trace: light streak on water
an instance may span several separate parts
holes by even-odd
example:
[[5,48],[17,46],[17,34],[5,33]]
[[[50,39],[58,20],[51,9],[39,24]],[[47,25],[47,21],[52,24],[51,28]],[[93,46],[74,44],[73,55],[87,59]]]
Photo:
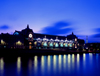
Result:
[[61,66],[62,60],[61,55],[59,55],[59,70],[61,70]]
[[65,70],[66,68],[66,55],[63,55],[63,66]]
[[37,69],[38,59],[37,61],[37,56],[34,56],[34,63],[35,71]]
[[53,63],[54,71],[56,68],[56,59],[57,61],[56,56],[55,54],[53,57]]
[[21,57],[18,57],[17,60],[17,71],[20,72],[21,68]]
[[4,69],[4,61],[2,57],[0,60],[0,70],[3,71]]
[[50,59],[50,55],[48,55],[48,63],[47,61],[48,65],[48,70],[50,70],[50,62],[51,64]]
[[72,54],[72,63],[74,63],[74,61],[75,57],[74,59],[74,54]]
[[44,71],[44,56],[41,56],[41,71]]
[[89,61],[91,65],[92,63],[92,59],[93,53],[89,53]]
[[80,56],[81,55],[77,54],[77,67],[79,70],[79,64]]
[[68,54],[68,68],[69,72],[71,67],[70,66],[70,54]]
[[85,63],[86,56],[85,52],[84,54],[83,52],[83,60]]

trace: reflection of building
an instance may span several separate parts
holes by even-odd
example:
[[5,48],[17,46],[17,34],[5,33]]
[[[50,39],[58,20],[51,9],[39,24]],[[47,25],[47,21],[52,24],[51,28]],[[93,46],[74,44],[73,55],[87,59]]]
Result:
[[50,35],[42,34],[34,33],[32,29],[29,28],[29,25],[27,25],[27,28],[26,28],[21,31],[16,31],[15,29],[15,33],[14,31],[13,35],[7,34],[9,33],[5,34],[0,34],[0,48],[20,48],[24,49],[26,48],[33,49],[31,48],[42,49],[42,48],[46,49],[51,48],[49,49],[53,48],[51,49],[56,48],[70,48],[70,49],[74,48],[78,48],[78,46],[83,46],[84,44],[84,40],[79,39],[76,37],[77,36],[73,34],[73,31],[72,34],[66,36],[62,36]]

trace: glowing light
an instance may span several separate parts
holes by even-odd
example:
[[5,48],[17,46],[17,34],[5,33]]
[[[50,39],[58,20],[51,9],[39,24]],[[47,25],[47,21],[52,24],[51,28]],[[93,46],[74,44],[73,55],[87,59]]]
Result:
[[72,44],[69,44],[69,47],[72,47]]
[[60,46],[63,47],[63,43],[61,43]]
[[50,46],[53,46],[53,43],[50,43]]
[[77,38],[75,38],[75,41],[77,41]]
[[63,61],[64,69],[66,69],[66,55],[63,55]]
[[38,59],[37,61],[37,56],[34,56],[34,61],[35,71],[37,69]]
[[36,45],[37,43],[35,40],[34,44]]
[[72,54],[72,61],[74,64],[74,54]]
[[48,55],[48,70],[50,70],[50,55]]
[[17,44],[15,45],[21,45],[23,44],[19,41],[15,43]]
[[70,63],[70,54],[68,54],[68,63]]
[[68,69],[70,72],[70,54],[68,54]]
[[61,70],[61,64],[62,60],[61,62],[62,58],[61,60],[61,55],[59,55],[59,70]]
[[17,60],[17,65],[18,73],[21,69],[21,57],[18,57]]
[[44,46],[47,46],[47,44],[48,43],[44,42]]
[[55,47],[58,47],[58,43],[55,43]]
[[56,55],[53,56],[53,57],[54,69],[56,68]]
[[1,39],[1,44],[5,44],[6,43],[2,40]]
[[29,34],[29,37],[32,38],[32,34]]
[[44,56],[42,56],[41,59],[41,70],[44,71]]
[[69,44],[65,43],[65,47],[68,47],[68,45]]
[[79,60],[80,56],[81,55],[77,54],[77,67],[79,70]]
[[85,53],[83,53],[83,59],[85,62]]
[[2,57],[0,60],[0,70],[3,71],[4,69],[4,61]]

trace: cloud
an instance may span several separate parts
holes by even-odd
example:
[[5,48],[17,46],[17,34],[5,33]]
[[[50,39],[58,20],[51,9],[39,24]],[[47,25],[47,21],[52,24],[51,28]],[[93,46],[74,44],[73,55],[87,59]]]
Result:
[[100,33],[92,35],[92,37],[96,38],[100,38]]
[[91,37],[96,38],[100,38],[100,28],[96,28],[95,30],[94,28],[94,32],[98,32],[95,34],[91,35]]
[[[41,31],[42,33],[54,35],[63,34],[65,34],[71,31],[71,33],[73,29],[72,28],[68,28],[69,25],[70,27],[71,23],[62,21],[59,22],[55,23],[51,26],[44,27]],[[66,29],[66,27],[67,27],[67,28]]]
[[7,25],[1,25],[0,28],[1,29],[5,30],[11,28]]

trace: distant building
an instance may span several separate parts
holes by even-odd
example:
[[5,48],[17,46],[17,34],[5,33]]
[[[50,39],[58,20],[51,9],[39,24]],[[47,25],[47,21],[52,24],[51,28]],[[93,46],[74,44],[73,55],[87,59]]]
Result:
[[0,48],[9,48],[18,49],[16,48],[21,49],[34,49],[32,48],[39,49],[51,49],[56,48],[61,49],[59,48],[63,49],[62,48],[70,49],[68,48],[72,49],[77,48],[81,46],[83,49],[84,45],[84,40],[80,39],[78,39],[78,37],[72,33],[72,34],[65,36],[50,35],[44,34],[34,33],[32,29],[29,28],[29,25],[26,26],[28,27],[24,29],[21,31],[14,30],[16,31],[12,34],[14,35],[11,35],[7,33],[5,34],[1,33],[0,36]]

